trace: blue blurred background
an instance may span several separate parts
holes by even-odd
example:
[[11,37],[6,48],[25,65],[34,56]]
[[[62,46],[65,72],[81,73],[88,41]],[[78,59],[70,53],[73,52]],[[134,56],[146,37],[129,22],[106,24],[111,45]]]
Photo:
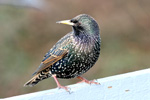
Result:
[[[93,68],[85,74],[83,76],[90,80],[109,76],[138,70],[142,69],[149,68],[150,64],[150,0],[123,0],[125,1],[117,0],[113,0],[109,1],[103,0],[92,0],[86,1],[82,0],[58,0],[60,1],[52,0],[0,0],[0,98],[13,96],[42,90],[55,88],[56,86],[55,81],[51,78],[48,79],[41,82],[34,87],[23,87],[23,84],[30,79],[32,74],[37,68],[46,52],[63,36],[67,33],[71,31],[71,26],[56,24],[56,21],[67,19],[70,19],[82,13],[85,13],[90,15],[96,19],[100,27],[101,31],[102,46],[101,47],[101,55],[99,59]],[[67,85],[76,83],[79,80],[75,79],[68,79],[70,80],[62,79],[58,79],[62,85]]]

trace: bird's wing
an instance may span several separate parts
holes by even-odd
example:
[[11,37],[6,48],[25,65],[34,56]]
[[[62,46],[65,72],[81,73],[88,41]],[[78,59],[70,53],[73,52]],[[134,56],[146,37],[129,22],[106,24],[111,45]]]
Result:
[[47,52],[45,56],[44,57],[44,58],[39,66],[35,72],[35,73],[32,74],[35,75],[39,73],[45,69],[49,67],[64,57],[66,56],[64,55],[67,55],[69,51],[69,46],[71,41],[72,40],[68,39],[73,34],[69,33],[67,34],[63,37],[50,49],[48,53]]
[[51,49],[44,57],[44,58],[39,67],[35,72],[33,75],[35,75],[47,68],[49,67],[64,57],[68,52],[68,50],[60,48],[56,49],[55,47]]

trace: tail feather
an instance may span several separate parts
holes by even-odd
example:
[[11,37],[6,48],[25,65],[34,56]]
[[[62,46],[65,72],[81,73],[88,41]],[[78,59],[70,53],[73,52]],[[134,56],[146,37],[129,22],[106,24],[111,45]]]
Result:
[[43,72],[39,73],[36,75],[31,79],[24,84],[24,86],[31,86],[31,87],[35,85],[42,80],[47,78],[51,76],[49,73],[41,73]]

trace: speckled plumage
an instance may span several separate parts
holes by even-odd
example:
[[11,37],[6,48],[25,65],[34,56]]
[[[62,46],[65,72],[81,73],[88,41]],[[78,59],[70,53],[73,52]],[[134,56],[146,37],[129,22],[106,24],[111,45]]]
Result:
[[101,41],[100,40],[99,27],[97,23],[93,18],[88,15],[84,14],[81,14],[70,20],[70,23],[73,23],[72,28],[73,26],[73,31],[67,34],[58,41],[46,54],[39,67],[35,72],[33,75],[35,76],[24,85],[28,85],[32,86],[36,84],[40,81],[47,78],[53,76],[51,75],[56,75],[57,78],[62,78],[66,79],[73,78],[79,76],[80,76],[86,72],[94,65],[98,58],[100,53],[100,45]]

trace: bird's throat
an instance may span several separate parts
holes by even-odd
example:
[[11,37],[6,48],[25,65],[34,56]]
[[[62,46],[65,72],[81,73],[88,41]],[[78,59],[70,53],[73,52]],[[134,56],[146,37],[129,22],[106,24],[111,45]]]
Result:
[[72,39],[73,39],[73,47],[74,47],[76,51],[81,52],[83,52],[88,53],[92,51],[94,47],[95,41],[96,40],[92,39],[94,38],[87,35],[81,34],[80,35],[76,36],[78,35],[74,35]]

